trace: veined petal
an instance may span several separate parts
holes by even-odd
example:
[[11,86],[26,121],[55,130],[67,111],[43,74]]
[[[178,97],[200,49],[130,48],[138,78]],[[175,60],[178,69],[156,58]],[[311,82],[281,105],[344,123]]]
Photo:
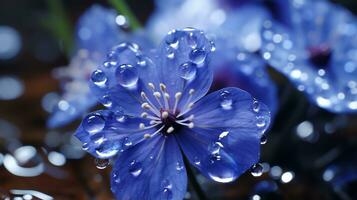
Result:
[[[212,66],[208,65],[213,44],[208,40],[203,32],[192,28],[186,28],[181,30],[174,30],[168,33],[162,42],[157,52],[159,57],[156,60],[158,68],[160,81],[167,86],[169,95],[174,97],[177,92],[181,92],[183,95],[180,102],[179,107],[183,106],[186,102],[185,100],[190,96],[189,91],[194,90],[192,94],[191,101],[194,102],[206,94],[212,82],[213,74]],[[172,98],[170,103],[174,104],[174,99]]]
[[155,199],[164,200],[170,199],[175,200],[183,199],[186,192],[187,182],[187,177],[180,150],[176,142],[174,137],[163,137],[159,136],[147,140],[123,152],[116,161],[113,169],[111,181],[111,188],[117,199],[127,200],[130,199],[157,200]]
[[[115,113],[107,110],[100,110],[89,114],[85,117],[80,126],[77,130],[75,135],[83,144],[83,148],[94,156],[100,158],[107,158],[115,156],[118,153],[144,140],[145,134],[152,134],[156,132],[157,128],[150,124],[150,121],[145,119],[126,116],[119,112]],[[139,126],[143,126],[144,124],[145,128]]]

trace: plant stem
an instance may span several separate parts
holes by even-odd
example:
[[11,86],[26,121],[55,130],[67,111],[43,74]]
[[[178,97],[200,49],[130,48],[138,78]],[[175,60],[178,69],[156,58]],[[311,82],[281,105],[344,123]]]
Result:
[[108,1],[118,12],[126,17],[129,21],[129,26],[133,31],[137,29],[142,27],[141,23],[139,21],[128,5],[125,1],[126,0],[108,0]]
[[49,29],[55,37],[59,39],[63,42],[63,46],[65,53],[69,56],[71,55],[73,48],[73,32],[71,27],[72,27],[64,8],[63,3],[59,0],[48,0],[46,1],[49,11],[49,17],[47,18],[43,21],[43,25]]
[[208,199],[205,194],[197,180],[195,175],[191,167],[189,162],[185,156],[183,156],[184,158],[184,162],[186,169],[189,180],[195,192],[200,200],[206,200]]

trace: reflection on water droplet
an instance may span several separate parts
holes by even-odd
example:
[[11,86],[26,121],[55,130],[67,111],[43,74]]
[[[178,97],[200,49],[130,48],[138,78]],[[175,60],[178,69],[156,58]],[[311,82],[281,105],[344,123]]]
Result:
[[261,143],[262,145],[267,143],[267,139],[266,135],[263,134],[261,137]]
[[184,63],[179,66],[179,73],[180,77],[186,80],[191,80],[195,78],[196,74],[196,65],[194,63],[188,62],[186,63]]
[[100,70],[97,70],[93,72],[91,76],[91,79],[94,84],[100,87],[104,87],[106,85],[107,79],[107,78],[104,72]]
[[195,49],[191,51],[189,57],[193,63],[194,63],[199,66],[201,66],[204,62],[206,58],[206,52],[202,49]]
[[138,72],[136,68],[131,65],[125,64],[121,65],[116,69],[116,70],[115,74],[118,82],[121,86],[126,87],[135,87],[139,79]]
[[252,108],[254,112],[258,113],[260,109],[260,105],[258,101],[254,99],[253,101]]
[[129,172],[130,172],[132,176],[137,177],[141,174],[143,169],[142,170],[142,165],[141,163],[136,161],[137,160],[133,160],[130,164],[129,168]]
[[105,121],[103,117],[98,113],[88,115],[83,121],[83,123],[82,125],[85,131],[86,131],[91,134],[95,134],[103,130],[105,126]]
[[100,159],[96,158],[95,161],[96,167],[99,169],[105,169],[108,165],[109,167],[110,161],[109,159]]
[[226,110],[231,110],[232,108],[233,101],[232,101],[230,92],[228,90],[224,90],[226,91],[221,92],[220,96],[221,98],[221,104],[220,104],[223,109]]
[[263,173],[263,167],[260,163],[256,163],[258,164],[253,165],[251,169],[251,173],[254,177],[258,177],[262,175]]
[[109,108],[112,106],[112,102],[109,95],[104,95],[101,100],[100,102],[106,107]]

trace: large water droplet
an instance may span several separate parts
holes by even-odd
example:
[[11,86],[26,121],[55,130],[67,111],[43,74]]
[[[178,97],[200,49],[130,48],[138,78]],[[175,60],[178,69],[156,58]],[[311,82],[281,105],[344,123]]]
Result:
[[136,161],[137,160],[133,160],[130,164],[129,168],[129,172],[130,172],[132,176],[137,177],[141,174],[143,169],[142,170],[142,165],[141,163]]
[[91,79],[94,84],[100,87],[104,87],[106,85],[107,79],[107,78],[104,72],[100,70],[97,70],[93,72],[91,76]]
[[258,164],[253,165],[251,169],[251,173],[254,177],[258,177],[262,175],[263,173],[263,167],[260,163],[256,163]]
[[232,181],[236,179],[238,174],[235,167],[233,166],[232,165],[230,162],[226,161],[226,158],[222,159],[219,159],[215,157],[212,157],[211,156],[210,161],[207,167],[208,174],[212,180],[223,183],[227,183]]
[[195,64],[190,62],[188,62],[181,64],[179,67],[179,74],[183,79],[187,80],[191,80],[195,78],[197,70],[196,72],[196,66]]
[[97,168],[100,169],[105,169],[108,165],[109,167],[110,161],[109,159],[97,159],[99,158],[95,159],[95,163]]
[[191,51],[189,57],[193,63],[198,64],[196,65],[201,66],[204,62],[206,58],[206,52],[202,49],[195,49]]
[[139,78],[137,69],[131,65],[127,64],[122,64],[124,65],[120,65],[116,70],[115,74],[118,82],[121,86],[126,87],[132,87],[136,85],[138,81]]
[[226,90],[222,92],[221,93],[221,107],[225,110],[231,110],[232,108],[233,101],[232,101],[230,92]]
[[119,148],[118,145],[107,140],[106,140],[102,142],[99,147],[97,147],[95,152],[97,155],[99,157],[104,159],[105,158],[109,158],[114,156],[119,152]]
[[98,113],[94,113],[96,114],[91,114],[86,117],[83,122],[83,126],[84,130],[91,134],[94,134],[99,132],[103,130],[105,126],[105,121],[103,117]]

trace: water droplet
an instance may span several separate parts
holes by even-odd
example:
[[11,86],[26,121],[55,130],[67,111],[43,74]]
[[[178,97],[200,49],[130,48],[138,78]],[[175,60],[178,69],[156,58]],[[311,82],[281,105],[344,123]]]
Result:
[[95,161],[96,167],[99,169],[105,169],[108,165],[109,167],[110,161],[109,159],[100,159],[96,158]]
[[206,58],[206,52],[202,49],[195,49],[191,51],[189,57],[193,63],[197,64],[199,66],[203,64]]
[[87,151],[89,148],[89,144],[87,143],[83,143],[82,149],[85,151]]
[[258,164],[253,165],[251,169],[251,173],[254,177],[258,177],[262,175],[263,173],[263,167],[260,163],[256,163]]
[[267,143],[267,139],[266,135],[263,134],[261,137],[261,144],[263,145]]
[[196,72],[196,66],[195,64],[190,62],[188,62],[181,64],[179,67],[179,73],[182,78],[186,80],[191,80],[195,78],[197,70]]
[[137,83],[139,78],[137,69],[131,65],[125,64],[121,65],[116,69],[116,70],[115,74],[118,82],[121,86],[126,87],[132,87],[136,85]]
[[118,172],[114,172],[112,177],[114,182],[118,184],[121,182],[120,176],[116,173]]
[[200,165],[201,161],[200,161],[199,157],[195,156],[197,157],[194,157],[194,162],[196,165]]
[[178,171],[182,171],[184,168],[183,164],[181,162],[177,162],[176,165],[176,170]]
[[91,114],[86,117],[83,122],[83,126],[84,130],[91,134],[94,134],[99,132],[103,130],[105,126],[105,121],[103,117],[98,113],[94,113],[96,114]]
[[138,59],[137,64],[143,67],[147,65],[145,64],[147,64],[146,57],[142,55],[137,55],[137,61]]
[[221,103],[221,107],[225,110],[231,110],[232,108],[232,104],[233,102],[230,96],[231,96],[230,92],[226,90],[222,92],[221,95],[221,99],[222,99]]
[[267,123],[266,122],[266,118],[263,116],[258,116],[256,117],[257,121],[256,124],[258,128],[265,128],[265,127]]
[[96,153],[98,157],[103,158],[103,159],[112,157],[116,155],[119,151],[119,146],[116,144],[107,140],[103,140],[105,141],[101,142],[100,146],[96,148],[95,153]]
[[253,101],[252,108],[254,112],[258,113],[260,110],[260,105],[259,100],[258,102],[255,98]]
[[167,45],[168,45],[172,48],[177,49],[179,45],[179,41],[176,34],[176,31],[172,31],[170,32],[169,32],[165,39]]
[[112,106],[112,102],[109,95],[104,95],[101,100],[101,103],[106,107],[110,108]]
[[219,136],[219,140],[221,140],[226,137],[228,136],[229,132],[230,131],[223,131]]
[[91,76],[91,79],[94,84],[100,87],[104,87],[106,85],[107,79],[107,78],[104,72],[100,70],[97,70],[93,72]]
[[115,114],[115,118],[117,122],[124,123],[127,117],[124,115],[122,111],[117,111]]
[[211,52],[212,52],[216,51],[216,47],[214,42],[212,41],[210,41],[211,46],[211,50],[210,48]]
[[125,137],[124,140],[124,144],[126,147],[130,147],[132,145],[132,141],[127,137]]
[[225,157],[222,159],[214,157],[211,157],[210,160],[209,164],[206,167],[206,168],[211,179],[213,179],[215,181],[222,183],[227,183],[232,181],[236,179],[238,175],[238,173],[235,166],[229,161],[226,159],[229,159]]
[[129,172],[130,172],[132,176],[137,177],[141,174],[143,169],[142,170],[142,165],[141,163],[136,161],[137,160],[133,160],[130,164],[129,168]]
[[169,180],[165,179],[162,183],[163,186],[162,197],[161,199],[170,200],[173,198],[172,187],[172,185]]
[[222,143],[218,141],[214,142],[213,141],[209,148],[210,153],[215,156],[217,156],[215,157],[219,156],[221,148],[223,148],[224,147]]

